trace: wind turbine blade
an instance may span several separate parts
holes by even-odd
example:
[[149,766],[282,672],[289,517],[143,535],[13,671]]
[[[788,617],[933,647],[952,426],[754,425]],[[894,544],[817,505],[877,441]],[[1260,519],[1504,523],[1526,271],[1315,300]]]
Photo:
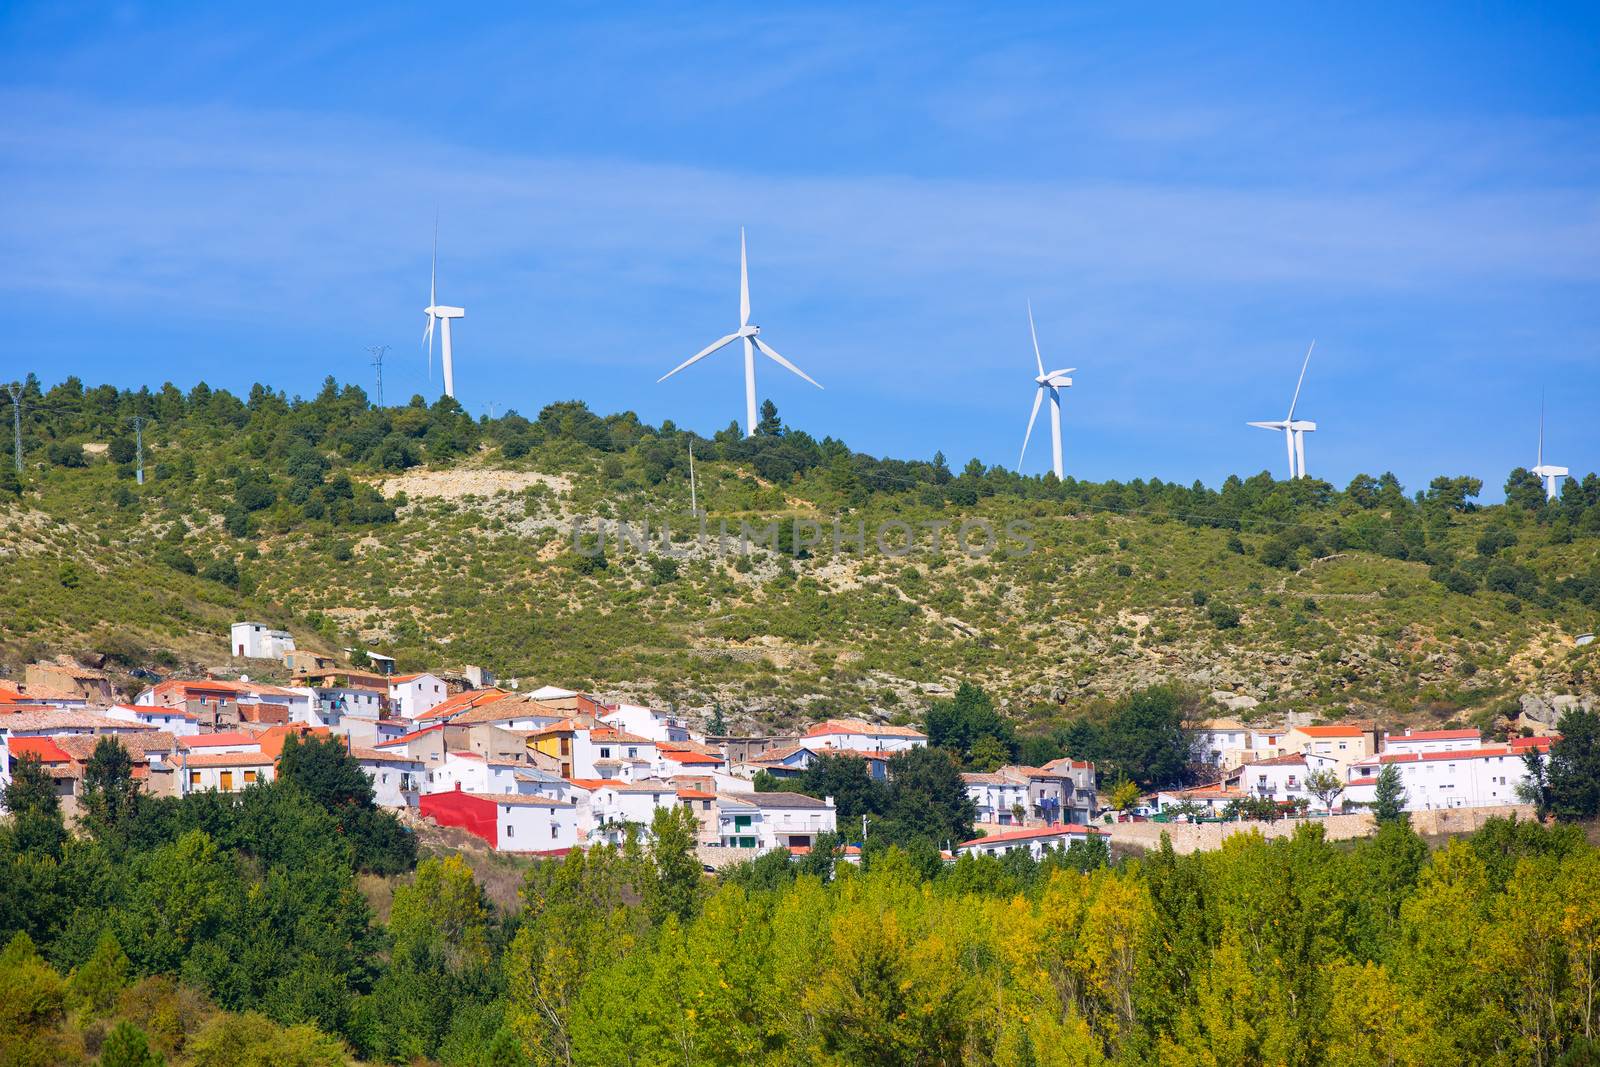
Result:
[[779,364],[820,389],[824,388],[794,364],[779,354],[758,336],[753,336],[751,339],[762,352]]
[[725,336],[708,346],[658,379],[658,383],[675,374],[716,351],[722,347],[737,339],[740,335],[736,333]]
[[428,324],[426,328],[424,337],[427,343],[428,369],[428,379],[431,384],[432,361],[434,330],[436,319],[431,310],[428,314]]
[[1281,422],[1271,421],[1255,421],[1246,423],[1248,426],[1272,430],[1278,430],[1285,429],[1285,424]]
[[1042,385],[1036,392],[1021,452],[1019,456],[1018,468],[1020,469],[1024,460],[1028,443],[1031,438],[1031,433],[1041,406],[1044,395],[1044,388]]
[[1303,364],[1302,369],[1290,407],[1287,421],[1292,421],[1296,404],[1298,399],[1309,362],[1309,360],[1315,345],[1314,339],[1308,349]]
[[740,307],[741,321],[741,327],[749,324],[750,314],[750,305],[748,281],[746,245],[744,228],[741,226],[741,303]]
[[1031,308],[1031,298],[1027,306],[1031,337],[1036,356],[1036,361],[1040,376],[1044,376],[1045,372],[1040,351],[1037,335]]

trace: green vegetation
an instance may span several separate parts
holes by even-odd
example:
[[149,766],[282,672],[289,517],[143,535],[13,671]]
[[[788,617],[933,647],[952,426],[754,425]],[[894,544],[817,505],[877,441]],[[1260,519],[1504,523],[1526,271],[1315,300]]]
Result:
[[[28,384],[24,401],[26,464],[17,499],[1,484],[0,541],[9,572],[0,592],[0,660],[13,665],[45,652],[93,650],[126,667],[223,661],[226,624],[242,616],[291,627],[307,648],[374,647],[414,665],[481,663],[506,676],[616,689],[681,707],[728,707],[732,729],[781,728],[836,707],[915,719],[963,679],[982,685],[1019,736],[1105,715],[1118,697],[1160,682],[1253,695],[1275,714],[1290,709],[1332,714],[1366,703],[1387,722],[1463,720],[1525,690],[1593,692],[1597,647],[1572,649],[1569,636],[1595,629],[1600,587],[1600,476],[1570,481],[1552,504],[1513,471],[1506,505],[1475,506],[1476,480],[1444,477],[1411,496],[1391,476],[1355,478],[1343,491],[1318,481],[1232,478],[1216,489],[1151,481],[1091,483],[932,460],[876,459],[784,426],[774,410],[750,440],[731,427],[707,439],[626,413],[600,417],[578,402],[550,403],[537,416],[471,420],[449,400],[375,409],[359,388],[331,383],[305,401],[257,386],[243,399],[203,386],[127,392],[70,381],[44,392]],[[672,559],[609,535],[600,556],[574,551],[572,529],[604,519],[671,531]],[[746,558],[694,545],[686,464],[692,440],[708,537],[776,524]],[[857,550],[851,539],[859,522],[869,547],[884,522],[907,523],[919,550],[901,558]],[[129,417],[146,417],[146,484],[133,484]],[[972,521],[996,531],[999,550],[977,559],[962,553],[957,537],[983,541]],[[1031,551],[1003,533],[1022,522]],[[956,744],[969,758],[978,735]]]
[[473,1067],[640,1064],[1191,1064],[1420,1067],[1439,1063],[1578,1064],[1593,1056],[1600,1012],[1600,854],[1576,827],[1498,820],[1432,854],[1404,822],[1387,822],[1373,838],[1333,846],[1313,824],[1280,841],[1236,835],[1217,851],[1179,857],[1170,847],[1114,865],[1102,844],[929,865],[896,845],[869,849],[862,867],[845,863],[834,839],[796,860],[781,851],[704,879],[692,855],[692,822],[679,810],[659,813],[652,844],[603,847],[528,866],[515,908],[497,909],[460,856],[427,859],[394,883],[385,924],[354,889],[354,854],[333,829],[333,816],[294,785],[257,786],[239,799],[190,797],[165,816],[138,810],[120,842],[45,834],[20,847],[22,819],[45,817],[26,805],[0,833],[0,1063],[211,1064],[437,1063]]

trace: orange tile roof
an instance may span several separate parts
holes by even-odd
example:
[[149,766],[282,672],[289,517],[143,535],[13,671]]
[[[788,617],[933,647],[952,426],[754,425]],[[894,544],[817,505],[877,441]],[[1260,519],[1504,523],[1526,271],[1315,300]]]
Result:
[[211,753],[188,756],[178,761],[180,765],[191,769],[270,766],[276,764],[274,757],[261,753]]
[[719,765],[724,762],[723,757],[707,754],[681,750],[669,750],[662,753],[663,758],[685,765]]
[[312,738],[326,738],[332,736],[330,730],[325,727],[313,728],[303,724],[286,724],[272,727],[254,736],[260,746],[262,753],[275,758],[280,755],[289,736],[298,735],[303,741]]
[[415,730],[384,742],[379,742],[375,747],[384,748],[407,743],[429,733],[443,728],[444,723],[438,723]]
[[698,789],[679,787],[676,791],[676,795],[681,799],[701,799],[710,800],[716,798],[716,793]]
[[1411,741],[1471,739],[1477,740],[1481,738],[1481,732],[1476,729],[1444,729],[1440,730],[1407,731],[1400,734],[1386,734],[1385,739],[1388,743]]
[[597,726],[591,729],[590,737],[592,742],[599,743],[647,744],[655,744],[652,739],[629,733],[613,727],[603,726]]

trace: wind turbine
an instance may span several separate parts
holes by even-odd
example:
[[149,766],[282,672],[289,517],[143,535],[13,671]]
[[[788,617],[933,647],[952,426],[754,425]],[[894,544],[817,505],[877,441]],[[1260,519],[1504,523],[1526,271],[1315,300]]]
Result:
[[454,399],[453,380],[453,367],[450,320],[464,318],[464,308],[439,304],[436,297],[437,251],[437,224],[435,230],[432,270],[430,276],[430,304],[424,309],[428,319],[424,335],[428,348],[429,377],[431,382],[434,327],[436,322],[441,324],[441,362],[444,381],[444,394]]
[[1053,469],[1058,480],[1064,478],[1062,442],[1062,399],[1060,390],[1072,386],[1072,380],[1069,376],[1077,368],[1067,368],[1046,372],[1042,360],[1032,313],[1030,300],[1027,313],[1039,372],[1035,380],[1037,388],[1019,460],[1020,469],[1032,431],[1044,397],[1048,392],[1051,402],[1051,417]]
[[756,433],[757,412],[754,356],[756,348],[783,367],[820,389],[823,387],[760,338],[761,327],[750,324],[750,309],[745,232],[741,226],[741,284],[740,307],[741,325],[737,331],[714,342],[657,380],[659,383],[736,340],[743,340],[747,437]]
[[1284,431],[1290,467],[1290,479],[1306,478],[1305,461],[1304,434],[1318,429],[1314,421],[1294,419],[1294,413],[1315,341],[1308,348],[1287,416],[1284,420],[1249,422],[1250,427]]
[[1570,474],[1568,468],[1561,466],[1544,464],[1543,455],[1544,417],[1544,402],[1541,396],[1541,407],[1537,466],[1531,469],[1531,473],[1545,481],[1547,500],[1552,501],[1557,498],[1559,482]]

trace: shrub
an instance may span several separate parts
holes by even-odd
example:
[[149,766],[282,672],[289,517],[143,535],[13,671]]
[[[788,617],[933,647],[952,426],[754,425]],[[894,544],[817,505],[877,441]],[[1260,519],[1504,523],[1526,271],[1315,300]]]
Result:
[[1241,616],[1238,610],[1230,606],[1219,603],[1212,603],[1207,610],[1207,616],[1218,630],[1227,630],[1240,626]]

